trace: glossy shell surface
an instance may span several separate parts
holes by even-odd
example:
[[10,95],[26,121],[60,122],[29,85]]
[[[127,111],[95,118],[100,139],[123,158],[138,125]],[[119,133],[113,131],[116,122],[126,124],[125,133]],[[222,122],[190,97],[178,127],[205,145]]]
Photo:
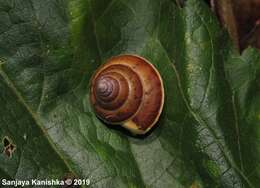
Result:
[[158,120],[163,108],[164,100],[164,94],[163,83],[160,75],[156,68],[144,58],[134,55],[119,55],[111,58],[106,62],[96,71],[91,80],[90,97],[91,103],[95,112],[98,117],[107,123],[121,125],[135,134],[144,134],[151,129]]

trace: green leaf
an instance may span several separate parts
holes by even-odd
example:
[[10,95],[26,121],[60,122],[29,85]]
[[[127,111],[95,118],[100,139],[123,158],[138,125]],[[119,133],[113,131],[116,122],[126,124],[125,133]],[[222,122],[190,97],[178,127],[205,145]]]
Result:
[[232,101],[234,112],[235,118],[236,130],[238,137],[237,141],[240,145],[238,149],[240,150],[240,166],[244,173],[248,175],[249,180],[255,185],[260,185],[260,178],[259,180],[260,173],[260,165],[259,167],[260,158],[259,141],[260,131],[259,127],[260,123],[260,99],[259,101],[260,87],[259,83],[260,75],[260,54],[258,50],[252,49],[248,49],[240,56],[235,53],[229,56],[228,62],[226,64],[226,73],[229,81],[232,88]]
[[[188,0],[183,8],[178,8],[172,0],[98,0],[44,0],[1,0],[0,5],[0,140],[8,139],[16,148],[9,158],[4,152],[0,156],[0,177],[10,179],[43,179],[47,178],[62,179],[68,174],[81,178],[89,178],[92,187],[242,187],[257,187],[260,182],[260,163],[259,138],[260,110],[259,87],[260,54],[257,50],[249,49],[240,56],[230,47],[229,40],[219,27],[216,19],[206,5],[200,0]],[[123,130],[114,128],[98,120],[89,105],[89,80],[96,68],[111,56],[127,53],[136,54],[145,57],[157,67],[163,78],[166,96],[164,109],[157,126],[152,133],[141,138],[132,136]],[[3,143],[0,149],[5,150]]]

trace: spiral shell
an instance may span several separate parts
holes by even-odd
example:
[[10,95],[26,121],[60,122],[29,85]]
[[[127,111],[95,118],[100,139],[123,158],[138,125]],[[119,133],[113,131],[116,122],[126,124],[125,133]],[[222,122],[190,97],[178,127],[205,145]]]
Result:
[[163,83],[159,73],[152,64],[149,63],[146,59],[133,55],[119,55],[111,58],[96,71],[91,80],[90,97],[90,101],[97,116],[107,123],[112,124],[119,124],[135,134],[144,134],[151,129],[158,120],[163,108],[164,100],[164,94]]

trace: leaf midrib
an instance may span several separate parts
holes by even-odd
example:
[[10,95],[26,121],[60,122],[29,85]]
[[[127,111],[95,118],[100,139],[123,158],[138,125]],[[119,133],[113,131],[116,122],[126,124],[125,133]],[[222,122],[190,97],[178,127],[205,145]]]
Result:
[[[220,149],[223,154],[230,164],[244,179],[249,185],[250,187],[254,187],[249,180],[245,175],[230,158],[225,152],[224,148],[223,148],[221,143],[218,140],[215,133],[214,132],[203,119],[196,111],[192,110],[192,107],[189,105],[188,100],[185,95],[182,86],[179,74],[176,67],[174,63],[172,63],[172,67],[176,75],[179,89],[181,93],[183,99],[188,110],[192,115],[197,122],[207,127],[212,134],[215,142],[216,142]],[[193,12],[198,16],[201,21],[201,22],[206,28],[210,38],[211,49],[212,53],[211,58],[211,64],[210,75],[209,79],[211,79],[212,75],[212,66],[214,66],[214,45],[212,39],[211,33],[207,25],[201,16],[198,12],[198,11]],[[206,95],[208,92],[208,88],[210,84],[209,81],[208,81],[205,93],[204,94],[203,99],[200,104],[200,108],[202,104],[205,99]],[[241,160],[242,156],[241,152],[239,149],[239,154]],[[240,140],[238,140],[238,143],[240,149]],[[236,131],[239,132],[239,130],[237,130],[238,126],[236,126]],[[183,8],[179,8],[179,10],[183,9],[184,11],[185,7],[182,9]],[[238,137],[237,139],[239,139],[239,134]],[[163,47],[161,43],[162,49]],[[159,41],[161,44],[160,40]]]
[[232,167],[233,168],[237,171],[252,188],[254,187],[249,180],[245,175],[237,166],[230,158],[225,152],[225,151],[222,146],[222,145],[218,140],[216,135],[212,129],[203,119],[200,115],[193,110],[192,109],[188,102],[188,100],[185,95],[183,90],[182,85],[181,83],[179,74],[173,62],[171,67],[172,67],[175,73],[177,80],[178,83],[177,83],[182,97],[187,108],[189,112],[198,123],[203,125],[208,128],[208,129],[211,133],[215,142],[219,147],[222,153],[225,157],[229,163]]

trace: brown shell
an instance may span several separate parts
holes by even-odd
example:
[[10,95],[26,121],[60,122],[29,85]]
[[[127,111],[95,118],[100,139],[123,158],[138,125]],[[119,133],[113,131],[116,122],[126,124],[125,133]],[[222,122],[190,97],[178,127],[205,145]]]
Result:
[[141,57],[133,55],[119,55],[111,58],[96,71],[91,80],[90,99],[94,110],[99,118],[110,124],[119,124],[121,125],[135,134],[144,134],[151,129],[158,120],[163,108],[164,100],[164,92],[163,83],[159,73],[154,66],[145,59]]

